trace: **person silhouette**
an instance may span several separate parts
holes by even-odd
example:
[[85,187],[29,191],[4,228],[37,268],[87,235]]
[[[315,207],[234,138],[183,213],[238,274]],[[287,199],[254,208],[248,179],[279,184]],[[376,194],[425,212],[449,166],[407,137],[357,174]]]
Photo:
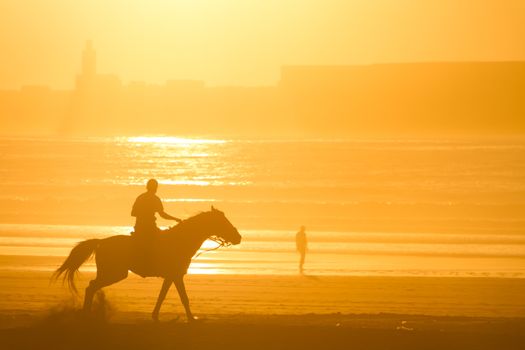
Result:
[[146,186],[147,191],[137,197],[132,208],[131,215],[136,218],[135,228],[135,234],[142,235],[153,235],[159,230],[156,224],[156,219],[155,214],[158,213],[163,218],[167,220],[174,220],[178,222],[182,220],[165,213],[162,202],[156,194],[158,187],[158,182],[154,179],[149,179]]
[[305,261],[305,257],[307,249],[307,240],[304,226],[301,226],[299,232],[297,232],[296,237],[296,248],[299,254],[300,254],[299,267],[299,271],[302,275],[304,273],[303,266]]
[[134,267],[143,272],[145,276],[154,265],[153,260],[153,249],[154,241],[160,230],[157,226],[155,214],[158,212],[159,216],[167,220],[174,220],[178,222],[183,220],[165,213],[161,200],[156,194],[158,187],[158,182],[154,179],[149,179],[146,186],[147,191],[137,197],[133,205],[131,213],[136,219],[133,235],[134,239],[136,256],[138,265]]

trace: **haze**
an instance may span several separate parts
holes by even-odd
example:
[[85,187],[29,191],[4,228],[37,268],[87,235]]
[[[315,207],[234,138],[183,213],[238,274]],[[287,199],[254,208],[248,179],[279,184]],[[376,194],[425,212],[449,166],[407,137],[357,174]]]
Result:
[[110,0],[85,2],[28,0],[24,1],[0,0],[0,88],[12,89],[31,84],[40,84],[62,89],[72,89],[75,75],[79,70],[79,55],[87,39],[93,40],[100,55],[98,71],[118,74],[124,82],[139,80],[154,83],[162,83],[169,79],[199,79],[211,85],[275,85],[279,79],[281,65],[329,65],[428,61],[496,61],[525,60],[525,3],[520,0],[498,1],[465,1],[447,0],[411,1],[407,0],[393,1],[384,0],[356,1],[333,0],[325,1],[284,0],[274,1],[189,0],[181,1]]

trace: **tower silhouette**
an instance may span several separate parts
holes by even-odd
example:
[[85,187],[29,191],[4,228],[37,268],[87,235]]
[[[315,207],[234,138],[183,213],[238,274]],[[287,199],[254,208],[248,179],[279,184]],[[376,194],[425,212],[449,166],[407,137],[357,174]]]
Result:
[[95,76],[96,72],[96,52],[93,47],[91,40],[87,40],[82,56],[82,75],[87,77],[91,77]]
[[89,90],[93,85],[97,75],[96,70],[96,52],[94,48],[91,40],[87,40],[85,47],[82,53],[82,64],[81,71],[79,75],[77,75],[76,86],[77,90]]

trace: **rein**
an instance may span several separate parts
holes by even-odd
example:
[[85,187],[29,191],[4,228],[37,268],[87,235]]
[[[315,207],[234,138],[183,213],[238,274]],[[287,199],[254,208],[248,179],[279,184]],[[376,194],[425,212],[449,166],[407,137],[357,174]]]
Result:
[[199,257],[202,253],[205,253],[213,251],[218,249],[222,247],[226,247],[231,245],[231,243],[227,241],[220,237],[214,236],[212,236],[208,238],[208,239],[218,244],[216,245],[218,246],[211,248],[207,249],[203,249],[196,255],[193,257],[195,258]]

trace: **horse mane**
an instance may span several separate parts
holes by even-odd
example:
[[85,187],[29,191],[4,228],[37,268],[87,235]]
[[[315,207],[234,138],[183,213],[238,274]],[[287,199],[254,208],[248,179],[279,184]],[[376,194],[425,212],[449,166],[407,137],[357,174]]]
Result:
[[188,218],[183,220],[175,225],[170,227],[164,232],[168,233],[177,233],[182,232],[180,231],[184,229],[190,224],[191,224],[205,214],[210,212],[206,212],[202,211]]
[[[189,233],[185,231],[186,227],[202,217],[203,215],[212,213],[209,211],[203,211],[194,215],[171,227],[164,232],[172,237],[180,237],[179,235]],[[196,255],[196,257],[205,252],[206,252],[218,249],[218,248],[231,245],[231,244],[222,238],[214,235],[212,235],[206,238],[218,244],[215,248],[204,249]]]

